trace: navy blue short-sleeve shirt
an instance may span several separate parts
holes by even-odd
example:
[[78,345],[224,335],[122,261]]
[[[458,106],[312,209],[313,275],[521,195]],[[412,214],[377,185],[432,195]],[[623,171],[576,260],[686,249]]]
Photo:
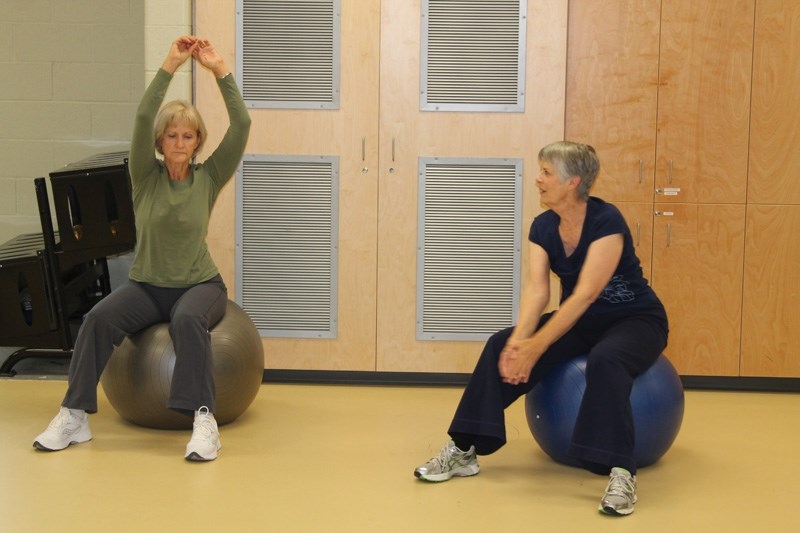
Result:
[[636,255],[631,234],[623,216],[615,206],[595,197],[589,197],[586,216],[578,245],[572,254],[567,257],[558,229],[560,217],[550,209],[534,219],[529,234],[529,240],[543,248],[548,255],[551,269],[561,281],[561,303],[570,296],[574,289],[591,243],[603,237],[614,234],[621,234],[623,238],[623,249],[620,261],[609,283],[602,293],[586,312],[587,315],[610,312],[634,313],[648,309],[658,310],[659,314],[663,313],[663,307],[644,276],[639,259]]

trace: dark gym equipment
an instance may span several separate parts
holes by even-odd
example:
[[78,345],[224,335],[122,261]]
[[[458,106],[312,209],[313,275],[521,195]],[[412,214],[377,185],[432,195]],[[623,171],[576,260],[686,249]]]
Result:
[[0,346],[22,347],[7,358],[0,368],[0,375],[15,375],[14,364],[27,357],[70,357],[76,335],[85,313],[111,291],[107,257],[131,251],[135,244],[135,227],[126,151],[97,155],[69,165],[49,174],[59,232],[54,229],[45,178],[36,178],[34,182],[42,230],[40,234],[20,235],[0,246]]

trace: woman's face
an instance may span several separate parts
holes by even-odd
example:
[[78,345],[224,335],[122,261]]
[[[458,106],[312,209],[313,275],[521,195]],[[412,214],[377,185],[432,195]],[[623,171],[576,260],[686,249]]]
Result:
[[551,162],[540,160],[539,163],[540,171],[535,180],[536,185],[539,190],[541,202],[546,205],[553,205],[559,202],[567,193],[569,189],[569,181],[563,182],[557,173],[555,165]]
[[184,122],[178,122],[176,123],[171,123],[165,130],[161,140],[161,148],[165,162],[175,164],[188,164],[191,160],[197,148],[199,141],[197,131]]

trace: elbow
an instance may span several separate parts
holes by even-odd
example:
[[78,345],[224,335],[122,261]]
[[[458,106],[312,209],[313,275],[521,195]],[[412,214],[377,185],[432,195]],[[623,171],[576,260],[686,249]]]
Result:
[[587,308],[597,301],[603,293],[603,289],[599,290],[593,290],[589,291],[587,290],[574,292],[572,296],[583,306]]
[[520,305],[520,309],[533,309],[542,311],[550,306],[550,297],[549,292],[544,291],[540,292],[529,292],[523,295]]
[[252,120],[249,114],[245,114],[242,119],[239,123],[239,127],[241,134],[244,139],[248,139],[250,132],[251,128]]

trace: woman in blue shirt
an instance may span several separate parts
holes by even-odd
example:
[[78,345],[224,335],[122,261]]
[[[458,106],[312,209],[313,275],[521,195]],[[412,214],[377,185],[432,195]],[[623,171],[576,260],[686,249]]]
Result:
[[[494,334],[487,342],[448,431],[452,438],[438,455],[415,470],[415,476],[426,481],[445,481],[454,476],[470,476],[480,472],[476,456],[493,453],[505,444],[504,409],[527,392],[554,366],[578,355],[587,354],[586,387],[569,451],[588,470],[611,477],[599,509],[614,516],[631,514],[636,497],[633,418],[629,398],[634,378],[652,366],[667,344],[668,324],[665,309],[643,275],[626,222],[616,207],[588,194],[601,166],[592,146],[559,141],[543,147],[539,154],[540,172],[536,180],[542,203],[549,209],[534,219],[530,231],[530,277],[522,295],[517,325]],[[560,308],[551,313],[543,313],[550,300],[550,270],[561,280]]]

